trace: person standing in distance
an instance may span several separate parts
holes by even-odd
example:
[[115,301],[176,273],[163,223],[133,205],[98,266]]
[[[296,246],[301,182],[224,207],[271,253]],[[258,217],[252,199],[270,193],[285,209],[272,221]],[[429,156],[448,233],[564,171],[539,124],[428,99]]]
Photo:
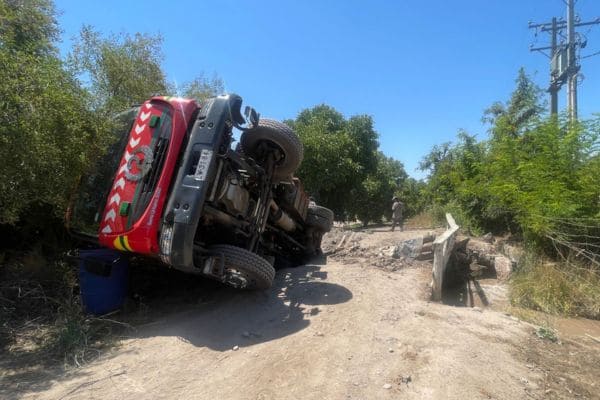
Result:
[[398,224],[400,228],[400,231],[403,231],[403,212],[404,204],[400,201],[398,197],[394,196],[392,200],[393,201],[392,208],[392,227],[391,231],[394,231],[396,224]]

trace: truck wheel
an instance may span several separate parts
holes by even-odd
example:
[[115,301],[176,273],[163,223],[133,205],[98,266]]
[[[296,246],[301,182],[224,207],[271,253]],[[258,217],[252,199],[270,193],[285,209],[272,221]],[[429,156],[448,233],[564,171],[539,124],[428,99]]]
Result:
[[260,119],[258,124],[255,128],[245,131],[241,136],[240,143],[244,153],[256,158],[260,157],[259,150],[259,145],[265,142],[278,148],[284,157],[275,166],[274,177],[276,180],[283,179],[294,173],[301,163],[303,156],[303,147],[301,142],[293,130],[286,124],[270,119]]
[[268,261],[256,254],[242,248],[230,245],[214,245],[209,248],[209,251],[214,254],[220,254],[224,257],[225,269],[224,273],[225,277],[224,283],[230,286],[240,289],[267,289],[272,286],[275,274],[275,270]]
[[313,205],[308,208],[307,212],[306,223],[307,226],[313,227],[322,232],[329,232],[333,225],[333,220],[334,216],[333,211],[327,208],[321,206]]

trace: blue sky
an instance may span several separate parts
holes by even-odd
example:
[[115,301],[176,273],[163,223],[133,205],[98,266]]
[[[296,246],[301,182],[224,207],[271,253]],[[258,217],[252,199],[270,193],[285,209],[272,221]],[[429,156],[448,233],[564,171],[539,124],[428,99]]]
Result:
[[[507,100],[519,67],[524,66],[538,84],[545,88],[548,83],[548,59],[539,53],[530,53],[529,44],[547,45],[550,36],[543,33],[536,37],[527,27],[528,21],[543,22],[566,15],[566,7],[561,0],[485,0],[357,1],[353,0],[253,1],[214,0],[178,1],[96,1],[58,0],[56,4],[63,33],[62,51],[66,51],[83,24],[90,24],[103,33],[135,32],[160,33],[164,38],[164,68],[171,81],[185,82],[203,72],[209,76],[216,72],[225,82],[227,91],[238,93],[264,116],[280,119],[294,118],[301,109],[324,103],[331,105],[345,115],[366,114],[373,116],[383,152],[403,162],[409,175],[419,178],[424,174],[416,170],[419,161],[435,144],[454,140],[457,130],[462,128],[485,139],[486,127],[481,124],[482,111],[496,100]],[[579,88],[580,115],[584,117],[600,111],[600,56],[583,60],[582,72],[585,77]],[[586,21],[600,16],[600,2],[596,0],[577,0],[577,13]],[[583,55],[600,50],[600,27],[578,29],[590,39]],[[559,108],[565,108],[565,88],[559,96]]]

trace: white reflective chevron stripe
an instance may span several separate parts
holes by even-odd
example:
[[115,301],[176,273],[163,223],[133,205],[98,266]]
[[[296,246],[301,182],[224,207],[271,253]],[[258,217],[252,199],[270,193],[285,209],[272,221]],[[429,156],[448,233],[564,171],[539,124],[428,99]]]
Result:
[[108,234],[112,232],[112,228],[108,225],[107,225],[100,231],[103,233]]
[[[113,189],[115,189],[119,188],[124,189],[126,183],[124,178],[122,177],[120,177],[116,182],[113,187]],[[124,165],[122,169],[126,168],[126,165]],[[121,171],[122,170],[119,170],[119,174]]]
[[109,203],[109,205],[116,204],[118,206],[120,203],[120,195],[117,193],[116,193],[110,198]]
[[118,171],[117,175],[119,175],[125,172],[126,170],[127,172],[127,163],[124,163],[120,168]]
[[136,126],[134,130],[135,130],[135,133],[139,135],[145,128],[145,125],[142,125],[136,124]]
[[149,109],[153,106],[149,103],[146,103],[145,106],[148,110]]
[[129,143],[130,147],[132,147],[133,148],[137,146],[141,139],[141,138],[137,137],[139,138],[135,139],[132,137]]
[[150,117],[151,113],[152,112],[146,112],[148,113],[142,112],[140,115],[140,119],[143,123],[145,121]]
[[115,221],[116,215],[115,209],[110,209],[106,214],[104,221],[109,221],[107,220]]
[[126,162],[130,161],[128,160],[133,156],[130,152],[129,154],[129,151],[126,151],[125,155],[124,156]]

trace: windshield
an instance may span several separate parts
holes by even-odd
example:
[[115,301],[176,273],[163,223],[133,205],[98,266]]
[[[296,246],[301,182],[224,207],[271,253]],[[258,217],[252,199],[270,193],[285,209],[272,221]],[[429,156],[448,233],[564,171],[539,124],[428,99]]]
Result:
[[108,194],[127,142],[131,128],[139,111],[139,106],[116,115],[110,143],[105,154],[97,159],[88,172],[81,180],[72,209],[70,220],[70,226],[73,231],[86,235],[97,236],[102,212],[105,206],[106,198]]

